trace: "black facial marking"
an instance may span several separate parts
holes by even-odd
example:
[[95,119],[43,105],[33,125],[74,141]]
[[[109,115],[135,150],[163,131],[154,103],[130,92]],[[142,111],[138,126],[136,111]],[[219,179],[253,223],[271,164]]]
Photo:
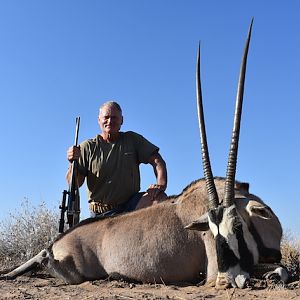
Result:
[[251,273],[253,268],[254,263],[254,259],[252,254],[249,250],[245,241],[241,221],[237,214],[236,210],[234,209],[231,210],[229,215],[226,215],[230,218],[233,218],[233,226],[232,230],[236,237],[238,244],[238,250],[240,258],[239,260],[234,253],[230,248],[226,239],[219,232],[219,227],[223,219],[224,211],[224,207],[219,205],[216,209],[209,211],[209,215],[211,222],[215,224],[218,228],[218,233],[215,238],[218,266],[220,272],[226,272],[229,268],[239,264],[242,270],[246,272]]
[[233,251],[230,249],[228,244],[224,237],[222,235],[218,234],[215,239],[216,245],[217,259],[219,272],[226,272],[229,268],[234,266],[238,264],[238,259],[235,255]]
[[280,261],[282,257],[280,250],[269,248],[265,247],[263,241],[261,237],[258,233],[255,227],[251,221],[250,220],[249,229],[249,230],[256,242],[258,248],[259,254],[259,262],[262,263],[271,263],[280,262]]
[[242,269],[243,270],[249,272],[247,273],[252,273],[254,264],[254,258],[252,254],[249,250],[245,241],[242,228],[242,224],[240,223],[235,229],[236,235],[238,242],[239,251],[240,257],[240,265]]
[[212,223],[213,223],[219,227],[220,224],[223,218],[224,207],[223,206],[219,206],[215,209],[211,210],[208,212],[209,216],[210,219]]
[[224,208],[222,205],[213,210],[210,210],[208,214],[211,221],[213,223],[218,227],[218,233],[215,238],[217,256],[217,260],[219,272],[226,272],[229,268],[234,266],[238,263],[238,259],[230,248],[226,240],[219,232],[219,226],[223,219]]

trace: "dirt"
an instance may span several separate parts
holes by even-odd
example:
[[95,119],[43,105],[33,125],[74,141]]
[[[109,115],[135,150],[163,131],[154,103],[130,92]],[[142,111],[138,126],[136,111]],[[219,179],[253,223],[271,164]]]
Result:
[[38,274],[34,276],[21,276],[14,280],[8,281],[0,281],[0,299],[64,299],[80,300],[85,299],[152,299],[150,300],[165,299],[255,299],[300,299],[300,283],[297,281],[284,285],[262,280],[251,280],[251,286],[244,289],[236,289],[218,290],[212,287],[205,285],[193,285],[185,284],[180,286],[176,285],[154,284],[135,284],[122,281],[96,280],[98,281],[85,282],[79,285],[67,285],[61,280],[51,277],[46,274]]

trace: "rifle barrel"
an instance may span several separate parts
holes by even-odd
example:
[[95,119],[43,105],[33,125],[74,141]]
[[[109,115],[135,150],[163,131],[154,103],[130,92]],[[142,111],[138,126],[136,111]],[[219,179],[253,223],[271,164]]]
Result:
[[76,125],[75,136],[74,145],[77,146],[78,146],[78,137],[79,131],[80,121],[80,117],[76,117]]

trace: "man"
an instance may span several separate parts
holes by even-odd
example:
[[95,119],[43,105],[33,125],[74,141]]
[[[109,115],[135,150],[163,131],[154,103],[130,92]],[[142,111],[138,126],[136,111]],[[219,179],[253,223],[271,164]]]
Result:
[[[94,138],[85,141],[78,147],[73,146],[68,149],[67,154],[67,159],[71,162],[74,160],[78,160],[78,175],[77,173],[78,186],[82,185],[86,178],[91,216],[108,215],[135,210],[149,206],[166,198],[167,176],[166,164],[159,153],[159,148],[154,145],[140,135],[132,131],[126,132],[121,132],[120,129],[123,122],[122,110],[118,103],[111,101],[105,103],[100,107],[98,121],[102,132]],[[153,168],[157,183],[150,185],[145,193],[139,193],[140,187],[140,178],[139,163],[151,164]],[[71,173],[71,163],[70,165],[67,172],[67,179],[70,183]]]

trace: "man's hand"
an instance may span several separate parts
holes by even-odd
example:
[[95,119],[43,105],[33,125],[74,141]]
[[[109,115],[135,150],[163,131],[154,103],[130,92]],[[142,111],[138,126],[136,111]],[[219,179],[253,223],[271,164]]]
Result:
[[81,154],[80,150],[80,146],[71,146],[67,151],[67,158],[69,162],[73,162],[74,160],[78,160],[80,158]]
[[[67,159],[68,159],[70,163],[67,171],[66,178],[68,183],[70,184],[71,180],[72,173],[72,162],[75,161],[79,161],[77,160],[81,157],[80,146],[71,146],[67,151]],[[79,173],[78,174],[78,169],[75,175],[77,177],[77,181],[78,187],[82,186],[83,182],[84,184],[85,176]]]
[[158,198],[159,195],[165,191],[165,186],[157,184],[152,184],[148,187],[147,192],[151,200],[152,201],[153,201],[157,198]]

